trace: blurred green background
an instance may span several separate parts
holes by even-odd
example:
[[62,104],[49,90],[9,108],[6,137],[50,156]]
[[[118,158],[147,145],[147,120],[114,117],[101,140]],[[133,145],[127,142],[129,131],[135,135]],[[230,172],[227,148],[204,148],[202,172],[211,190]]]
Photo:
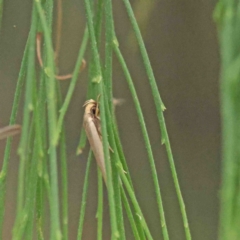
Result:
[[[217,239],[219,210],[220,164],[221,160],[220,137],[219,86],[219,54],[216,27],[211,16],[217,1],[156,0],[142,1],[134,0],[132,4],[142,32],[162,98],[166,107],[165,116],[171,142],[177,170],[189,219],[190,227],[194,240],[210,240]],[[113,1],[115,24],[120,46],[126,59],[136,85],[148,128],[155,157],[164,203],[166,218],[169,229],[170,239],[180,240],[184,238],[181,216],[164,148],[161,146],[159,129],[150,90],[136,42],[122,2],[118,1]],[[113,80],[115,97],[125,99],[125,103],[116,109],[117,118],[121,138],[136,190],[139,201],[153,234],[154,239],[158,239],[161,231],[157,213],[157,208],[150,169],[134,106],[118,62],[114,58],[114,67]],[[0,41],[0,126],[8,125],[18,73],[30,23],[31,1],[27,0],[17,1],[9,0],[4,2],[3,18]],[[76,149],[82,124],[83,111],[82,106],[86,99],[87,79],[86,69],[79,79],[66,119],[69,178],[69,227],[70,239],[76,239],[82,188],[88,150],[86,148],[81,156],[76,157]],[[70,0],[63,2],[63,24],[61,48],[59,62],[59,72],[63,74],[70,73],[74,67],[85,25],[85,13],[82,1]],[[19,137],[14,137],[14,150],[12,154],[7,182],[7,203],[4,232],[4,239],[11,239],[11,231],[14,221],[16,202],[18,165],[19,161],[16,153]],[[97,199],[97,181],[96,164],[91,171],[85,226],[83,239],[96,239],[96,223],[95,219]],[[107,199],[105,194],[104,231],[104,239],[109,239],[109,228]],[[1,141],[0,146],[1,162],[6,141]],[[68,81],[63,81],[62,85],[63,93],[68,88]],[[22,112],[20,112],[17,122],[21,124]]]

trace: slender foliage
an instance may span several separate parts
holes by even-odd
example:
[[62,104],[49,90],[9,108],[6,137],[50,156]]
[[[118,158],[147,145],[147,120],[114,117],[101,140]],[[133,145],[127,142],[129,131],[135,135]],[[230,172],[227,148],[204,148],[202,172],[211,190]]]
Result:
[[66,147],[66,143],[65,130],[63,130],[61,138],[60,148],[61,154],[61,170],[62,188],[62,217],[63,235],[63,239],[66,240],[68,239],[68,181],[67,164]]
[[64,118],[65,115],[67,111],[71,98],[73,94],[76,83],[78,79],[78,76],[80,68],[82,64],[84,54],[87,46],[89,34],[88,35],[88,30],[86,27],[83,37],[82,44],[80,48],[78,57],[75,68],[73,74],[72,79],[70,83],[68,91],[63,104],[60,110],[60,114],[58,120],[56,141],[57,143],[58,135],[59,135],[61,131]]
[[103,234],[103,184],[102,175],[100,169],[98,169],[98,205],[96,217],[97,219],[97,240],[102,240]]
[[96,82],[97,85],[98,83],[98,93],[102,95],[101,99],[100,97],[101,124],[103,140],[103,145],[105,161],[107,176],[107,183],[109,200],[110,208],[111,223],[112,231],[112,239],[117,239],[119,235],[117,227],[116,212],[115,208],[114,193],[113,185],[112,180],[112,172],[111,165],[109,159],[109,155],[108,148],[109,146],[107,136],[106,119],[104,103],[103,86],[103,82],[100,63],[99,54],[97,49],[97,45],[96,38],[94,33],[93,16],[91,9],[90,2],[86,0],[85,1],[86,15],[88,24],[88,28],[89,30],[92,49],[92,53],[93,57],[96,67],[96,71],[94,79],[92,81]]
[[54,71],[55,73],[54,64],[54,60],[52,44],[51,39],[51,31],[49,26],[51,26],[52,12],[51,10],[53,5],[51,1],[48,2],[48,21],[51,23],[48,25],[42,6],[40,1],[35,1],[37,9],[43,30],[46,44],[46,48],[47,66],[44,71],[48,73],[48,78],[45,84],[48,102],[48,116],[49,138],[49,142],[50,146],[49,147],[50,167],[51,187],[51,206],[52,204],[51,221],[52,226],[51,231],[51,239],[61,239],[61,234],[59,216],[59,208],[58,185],[57,162],[56,145],[52,137],[56,135],[56,124],[57,120],[56,109],[56,105],[55,98],[56,100],[55,84]]
[[[0,199],[0,236],[2,236],[3,221],[5,210],[4,205],[5,201],[6,189],[6,179],[8,171],[8,167],[10,158],[11,147],[12,143],[12,139],[11,137],[7,139],[7,141],[4,154],[3,163],[3,164],[0,175],[0,192],[1,190]],[[13,104],[12,111],[10,118],[9,126],[10,125],[15,124],[21,95],[23,87],[25,76],[27,61],[27,51],[29,43],[30,42],[27,42],[24,53],[17,82]]]
[[82,198],[80,211],[80,215],[78,231],[77,240],[78,240],[82,239],[83,227],[85,212],[87,201],[87,193],[89,182],[89,178],[90,168],[92,160],[92,153],[90,150],[87,162],[87,165],[85,175],[83,189],[82,194]]
[[186,238],[187,240],[191,240],[191,235],[188,222],[185,206],[180,187],[175,166],[171,147],[166,126],[163,112],[165,109],[165,107],[160,96],[154,75],[148,55],[142,38],[141,33],[130,4],[129,0],[123,0],[130,20],[137,39],[144,64],[148,76],[150,87],[151,85],[152,94],[155,104],[158,119],[162,135],[162,144],[165,144],[169,162],[175,187],[178,199],[183,220]]
[[[138,201],[125,154],[120,138],[114,111],[113,100],[113,85],[112,78],[113,52],[115,52],[126,78],[137,112],[150,164],[164,240],[169,240],[162,199],[153,155],[150,141],[135,87],[127,66],[118,46],[115,31],[112,0],[102,0],[94,1],[84,0],[85,11],[87,23],[82,39],[72,78],[65,96],[61,96],[61,84],[57,82],[55,74],[56,70],[52,36],[54,7],[53,0],[34,0],[32,7],[32,17],[29,35],[24,54],[17,84],[10,124],[15,124],[23,84],[26,77],[21,139],[18,150],[20,161],[18,185],[17,210],[13,234],[13,239],[33,239],[36,235],[39,240],[48,239],[53,240],[70,239],[69,222],[68,183],[67,142],[64,125],[64,120],[67,114],[77,82],[82,62],[88,50],[87,45],[90,41],[90,59],[88,64],[88,86],[87,99],[99,100],[101,123],[101,134],[106,170],[106,184],[102,178],[102,174],[98,168],[98,191],[96,195],[98,200],[96,217],[97,225],[96,231],[98,240],[104,239],[104,221],[105,215],[103,210],[105,205],[104,190],[107,191],[111,230],[111,240],[128,239],[128,233],[125,228],[129,221],[134,238],[142,240],[153,239],[152,234]],[[177,176],[163,114],[164,106],[160,97],[148,56],[136,21],[129,0],[123,0],[138,41],[152,91],[162,135],[162,141],[166,146],[168,156],[183,218],[187,240],[191,239],[188,222]],[[0,178],[0,232],[2,236],[7,173],[11,148],[11,138],[8,138]],[[85,173],[77,236],[79,240],[83,238],[86,204],[88,203],[87,194],[89,187],[89,177],[92,155],[90,150]],[[38,32],[42,32],[43,38],[42,50],[43,62],[42,68],[37,66],[37,56],[36,36]],[[82,131],[77,151],[78,155],[82,152],[87,141],[85,132]],[[105,52],[102,57],[101,42],[104,38]],[[2,16],[2,1],[0,0],[0,25]],[[50,223],[49,232],[46,228],[46,223]],[[58,43],[56,56],[60,53]],[[60,165],[60,171],[58,174],[58,161]],[[62,17],[62,12],[56,15]],[[56,42],[60,42],[59,35]],[[59,5],[57,9],[63,9]],[[49,208],[49,214],[45,212]],[[128,219],[124,219],[125,213]],[[57,4],[62,4],[59,0]]]
[[219,235],[219,239],[224,240],[230,239],[235,240],[240,238],[239,226],[240,220],[239,202],[240,194],[239,186],[240,176],[240,160],[239,141],[240,131],[239,127],[240,121],[240,113],[239,109],[240,105],[240,93],[239,89],[240,83],[240,72],[239,68],[240,60],[240,47],[239,43],[240,37],[240,32],[239,28],[240,24],[240,2],[231,0],[227,1],[223,0],[219,1],[214,13],[215,19],[218,25],[221,57],[221,88],[220,86],[221,100],[222,128],[223,135],[222,140],[223,151],[222,176],[221,203]]
[[135,104],[135,108],[136,108],[144,139],[149,159],[152,172],[152,175],[155,186],[156,196],[161,220],[161,224],[163,232],[164,239],[167,240],[169,239],[168,232],[165,219],[163,206],[162,199],[160,191],[160,187],[158,182],[157,173],[154,161],[154,159],[150,142],[143,115],[135,88],[129,72],[127,68],[126,64],[120,51],[117,45],[115,44],[114,50],[115,50],[117,56],[122,67],[128,84]]

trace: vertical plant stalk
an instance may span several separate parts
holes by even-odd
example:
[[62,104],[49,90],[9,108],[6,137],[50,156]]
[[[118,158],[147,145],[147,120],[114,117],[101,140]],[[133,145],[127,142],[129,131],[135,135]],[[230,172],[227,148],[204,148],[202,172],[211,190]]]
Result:
[[71,80],[68,91],[62,106],[60,110],[60,113],[57,124],[57,132],[54,142],[55,140],[55,144],[57,144],[58,139],[62,129],[63,121],[70,103],[78,78],[79,72],[80,67],[82,63],[83,57],[87,46],[89,35],[87,27],[84,32],[82,43],[80,48],[78,57],[73,74],[72,80]]
[[131,7],[129,0],[123,0],[130,20],[138,42],[143,61],[147,74],[151,88],[155,104],[158,119],[161,131],[162,137],[162,144],[165,144],[168,158],[176,191],[179,203],[184,225],[185,235],[187,240],[191,240],[191,235],[188,222],[185,206],[180,187],[175,166],[173,156],[166,126],[163,112],[165,108],[160,96],[156,82],[150,62],[138,25]]
[[[24,208],[19,212],[15,223],[13,235],[13,240],[22,239],[23,235],[25,240],[32,239],[33,232],[34,220],[36,201],[37,190],[38,178],[38,165],[42,160],[43,154],[41,136],[40,121],[41,121],[39,104],[37,103],[38,98],[38,94],[36,90],[36,82],[32,80],[32,84],[33,92],[32,91],[33,99],[33,110],[34,108],[33,115],[31,124],[31,128],[29,131],[29,135],[27,145],[28,149],[33,149],[32,153],[28,152],[29,163],[25,161],[25,174],[27,177],[24,182],[25,195]],[[34,41],[34,37],[32,40]]]
[[127,191],[132,202],[134,208],[139,218],[148,240],[153,240],[152,236],[150,232],[144,217],[140,208],[137,201],[136,197],[128,180],[126,176],[125,177],[125,172],[123,168],[121,163],[119,162],[118,161],[117,166],[119,170],[119,173],[123,182],[125,187],[126,187],[126,191]]
[[61,163],[61,170],[62,188],[62,217],[63,235],[63,240],[67,240],[68,238],[68,176],[67,169],[68,171],[67,165],[66,146],[66,142],[65,131],[64,129],[61,135],[60,144]]
[[39,176],[38,179],[37,191],[36,202],[36,228],[37,236],[38,240],[44,240],[43,229],[43,210],[44,209],[43,202],[43,195],[44,197],[43,190],[43,182],[41,178]]
[[[104,79],[105,99],[104,97],[105,103],[105,108],[108,116],[107,119],[109,119],[112,117],[108,112],[108,107],[113,116],[113,105],[112,101],[113,97],[112,90],[112,60],[113,46],[114,26],[112,12],[112,0],[105,0],[105,23],[106,28],[105,33],[105,60]],[[114,188],[115,201],[116,205],[116,216],[119,233],[119,238],[123,240],[125,239],[125,233],[123,216],[122,209],[122,204],[120,192],[120,188],[121,188],[119,179],[119,175],[116,167],[114,162],[119,161],[116,158],[116,154],[111,154],[112,172],[112,176]],[[107,120],[107,128],[109,133],[111,126]],[[112,137],[112,141],[114,141],[114,137]]]
[[[46,45],[47,66],[44,70],[48,72],[48,78],[45,83],[46,85],[47,100],[48,106],[48,116],[49,138],[49,143],[50,147],[49,148],[50,166],[51,188],[51,204],[50,202],[51,208],[51,235],[50,240],[56,240],[61,239],[61,235],[59,215],[59,204],[58,185],[57,162],[56,144],[54,141],[53,137],[56,133],[57,116],[56,115],[56,99],[54,71],[54,62],[53,49],[51,39],[51,31],[49,28],[49,24],[51,27],[52,11],[49,12],[48,17],[48,21],[50,24],[47,23],[41,3],[39,0],[35,0],[35,2],[44,34]],[[52,9],[52,1],[49,1],[49,9]]]
[[58,60],[60,51],[61,43],[62,26],[62,20],[63,16],[62,11],[62,0],[57,0],[57,21],[56,34],[55,51],[55,61],[57,66],[58,64]]
[[138,232],[137,226],[136,225],[135,220],[132,213],[131,208],[129,204],[125,193],[123,188],[121,188],[121,194],[124,206],[130,223],[135,239],[141,239],[141,240],[144,238],[140,238],[140,236]]
[[27,171],[26,167],[28,155],[29,128],[30,122],[30,115],[34,108],[33,99],[33,89],[35,78],[35,69],[34,65],[35,57],[35,39],[37,19],[36,10],[33,5],[32,16],[32,22],[30,31],[29,36],[29,46],[27,60],[27,66],[26,87],[25,98],[24,109],[23,124],[21,137],[18,151],[20,158],[20,162],[18,180],[18,187],[17,206],[16,223],[20,222],[20,215],[23,210],[24,202],[24,193],[25,191],[24,184],[26,172]]
[[[37,202],[39,203],[37,198],[39,193],[39,188],[38,190],[39,184],[39,167],[42,163],[44,155],[43,150],[42,132],[41,125],[41,119],[43,116],[41,113],[41,103],[39,103],[39,93],[37,90],[37,85],[34,81],[33,90],[33,96],[34,110],[32,122],[33,122],[33,139],[34,144],[32,158],[30,164],[30,176],[28,185],[27,189],[28,191],[28,195],[26,198],[26,204],[25,208],[27,213],[27,221],[26,230],[24,236],[25,240],[31,240],[33,237],[33,233],[35,216],[35,212],[38,215],[42,209],[38,210]],[[28,145],[32,144],[30,141]],[[39,207],[42,208],[42,206]],[[19,238],[19,234],[18,235]]]
[[[2,235],[3,227],[3,223],[5,210],[4,203],[5,205],[6,187],[6,179],[8,171],[8,167],[10,158],[11,149],[12,141],[12,137],[8,137],[4,153],[3,164],[0,175],[0,193],[1,191],[0,198],[0,238]],[[19,74],[16,87],[13,104],[9,125],[12,125],[16,123],[16,119],[20,100],[21,95],[23,87],[24,81],[27,58],[27,56],[29,41],[27,41],[23,56]]]
[[[112,56],[113,46],[114,26],[112,12],[112,1],[110,0],[105,0],[105,14],[106,30],[105,37],[106,41],[105,45],[105,64],[104,79],[106,91],[106,93],[108,101],[108,105],[111,106],[112,106],[112,98],[113,100],[112,91]],[[113,109],[110,109],[111,113],[113,113]]]
[[[124,178],[126,178],[124,182],[125,186],[126,187],[131,199],[133,205],[137,214],[138,214],[135,220],[136,225],[138,229],[141,239],[145,239],[143,230],[145,231],[147,236],[151,239],[151,234],[142,213],[136,198],[131,181],[129,173],[126,173],[120,160],[119,151],[118,147],[115,140],[114,127],[114,122],[112,117],[111,119],[111,115],[110,110],[107,106],[107,102],[105,98],[106,110],[106,112],[108,121],[107,124],[109,136],[109,139],[112,145],[114,152],[112,155],[112,162],[115,166],[113,167],[117,168],[118,174],[117,176],[122,178],[122,173],[124,173]],[[118,221],[121,239],[124,239],[124,231],[123,220],[121,215],[122,208],[118,206],[122,203],[118,199],[118,197],[116,197],[116,202],[118,205],[117,211]],[[122,189],[123,187],[122,183],[120,180],[118,183],[117,189]],[[123,163],[125,159],[123,155],[122,157]],[[128,174],[128,177],[125,176]]]
[[159,183],[158,180],[156,168],[152,151],[151,145],[146,127],[143,115],[138,98],[133,82],[125,62],[121,53],[117,45],[115,43],[114,48],[115,52],[119,61],[121,65],[132,96],[135,106],[139,120],[144,140],[146,147],[149,160],[151,168],[155,189],[160,217],[164,240],[169,240],[169,237],[165,218],[163,205],[162,200]]
[[[68,173],[66,145],[66,135],[64,125],[63,123],[63,127],[60,138],[60,150],[61,170],[61,179],[62,195],[61,193],[62,203],[61,205],[62,209],[62,217],[61,215],[62,220],[63,236],[62,240],[67,240],[68,238]],[[58,100],[58,109],[62,104],[62,97],[61,90],[59,82],[58,82],[57,86]]]
[[222,129],[222,146],[223,150],[222,159],[222,178],[221,195],[220,216],[219,239],[224,240],[236,240],[240,239],[239,225],[240,221],[240,191],[239,187],[240,179],[240,150],[239,146],[240,142],[240,90],[240,71],[239,67],[240,63],[240,46],[239,42],[240,38],[240,33],[239,29],[240,25],[240,5],[239,1],[228,0],[230,1],[219,1],[214,13],[215,19],[219,25],[219,33],[221,64],[221,79],[220,83],[221,105]]
[[39,160],[38,171],[38,183],[37,196],[38,194],[36,205],[37,216],[36,224],[37,232],[39,240],[44,240],[44,223],[45,217],[44,212],[45,208],[45,199],[49,199],[49,202],[53,202],[50,200],[51,198],[50,193],[49,176],[47,170],[48,166],[46,165],[48,164],[47,157],[47,145],[48,139],[47,141],[46,120],[46,102],[45,79],[45,73],[41,70],[40,77],[40,82],[38,91],[39,93],[38,103],[39,111],[39,132],[42,134],[38,134],[42,138],[38,141],[41,142],[42,157],[40,161]]
[[[111,153],[112,174],[112,179],[114,188],[114,192],[116,211],[116,215],[119,233],[119,237],[121,240],[125,240],[125,232],[123,214],[122,209],[122,205],[120,189],[122,188],[122,185],[116,164],[119,160],[119,156],[113,132],[113,127],[114,123],[112,120],[111,109],[112,111],[113,107],[108,105],[109,101],[107,101],[107,98],[104,98],[105,107],[106,111],[106,118],[108,119],[107,124],[107,128],[109,136],[110,143],[112,144],[113,150]],[[106,88],[104,88],[104,94],[106,94]]]
[[95,37],[93,21],[93,15],[91,9],[90,2],[87,0],[85,0],[85,4],[86,14],[91,43],[92,51],[93,58],[96,66],[96,74],[94,79],[93,80],[97,85],[99,94],[101,94],[100,103],[101,118],[101,122],[103,142],[104,155],[106,168],[107,178],[108,195],[110,211],[112,238],[113,240],[118,238],[119,235],[117,227],[116,212],[115,208],[114,191],[112,180],[111,165],[109,157],[109,146],[107,137],[106,118],[105,108],[104,103],[104,99],[103,90],[103,83],[101,71],[100,61],[98,52],[97,47],[96,37]]
[[[97,11],[95,23],[95,33],[97,44],[98,48],[99,47],[101,38],[102,22],[103,8],[103,1],[105,0],[99,0],[97,3]],[[93,90],[93,84],[91,80],[92,78],[93,73],[95,73],[95,71],[93,71],[94,66],[93,68],[94,62],[93,64],[93,59],[91,56],[89,63],[89,70],[88,79],[90,79],[88,82],[87,99],[90,99],[94,97],[92,96]],[[79,155],[81,154],[86,144],[86,133],[83,127],[81,130],[79,143],[77,149],[76,154]]]
[[77,145],[76,155],[80,155],[85,147],[87,138],[86,137],[86,133],[84,129],[82,128],[81,130],[79,142],[78,147]]
[[90,151],[89,154],[87,162],[87,165],[85,173],[84,184],[82,194],[82,198],[80,212],[79,225],[78,229],[77,240],[81,240],[82,239],[83,227],[85,212],[87,200],[87,193],[89,182],[89,178],[90,168],[92,160],[92,151]]
[[97,219],[97,240],[102,240],[103,234],[103,184],[102,175],[100,170],[98,167],[98,204],[96,217]]

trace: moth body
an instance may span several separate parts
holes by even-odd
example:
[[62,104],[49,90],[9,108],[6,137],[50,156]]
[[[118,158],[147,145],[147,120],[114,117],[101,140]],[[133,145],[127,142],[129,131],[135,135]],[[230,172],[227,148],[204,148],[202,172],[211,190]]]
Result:
[[106,171],[105,166],[103,149],[101,133],[101,126],[100,121],[99,110],[97,102],[93,100],[87,100],[84,105],[85,109],[84,118],[84,126],[86,133],[88,139],[98,165],[102,173],[105,183],[106,181]]

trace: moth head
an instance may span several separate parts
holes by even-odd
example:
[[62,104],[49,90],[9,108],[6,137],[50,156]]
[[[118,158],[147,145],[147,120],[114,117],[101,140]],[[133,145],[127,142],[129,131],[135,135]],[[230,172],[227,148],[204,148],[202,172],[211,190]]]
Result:
[[85,112],[91,114],[92,116],[99,117],[100,113],[98,101],[97,103],[95,100],[91,99],[89,100],[88,100],[84,103],[83,107],[85,107]]

